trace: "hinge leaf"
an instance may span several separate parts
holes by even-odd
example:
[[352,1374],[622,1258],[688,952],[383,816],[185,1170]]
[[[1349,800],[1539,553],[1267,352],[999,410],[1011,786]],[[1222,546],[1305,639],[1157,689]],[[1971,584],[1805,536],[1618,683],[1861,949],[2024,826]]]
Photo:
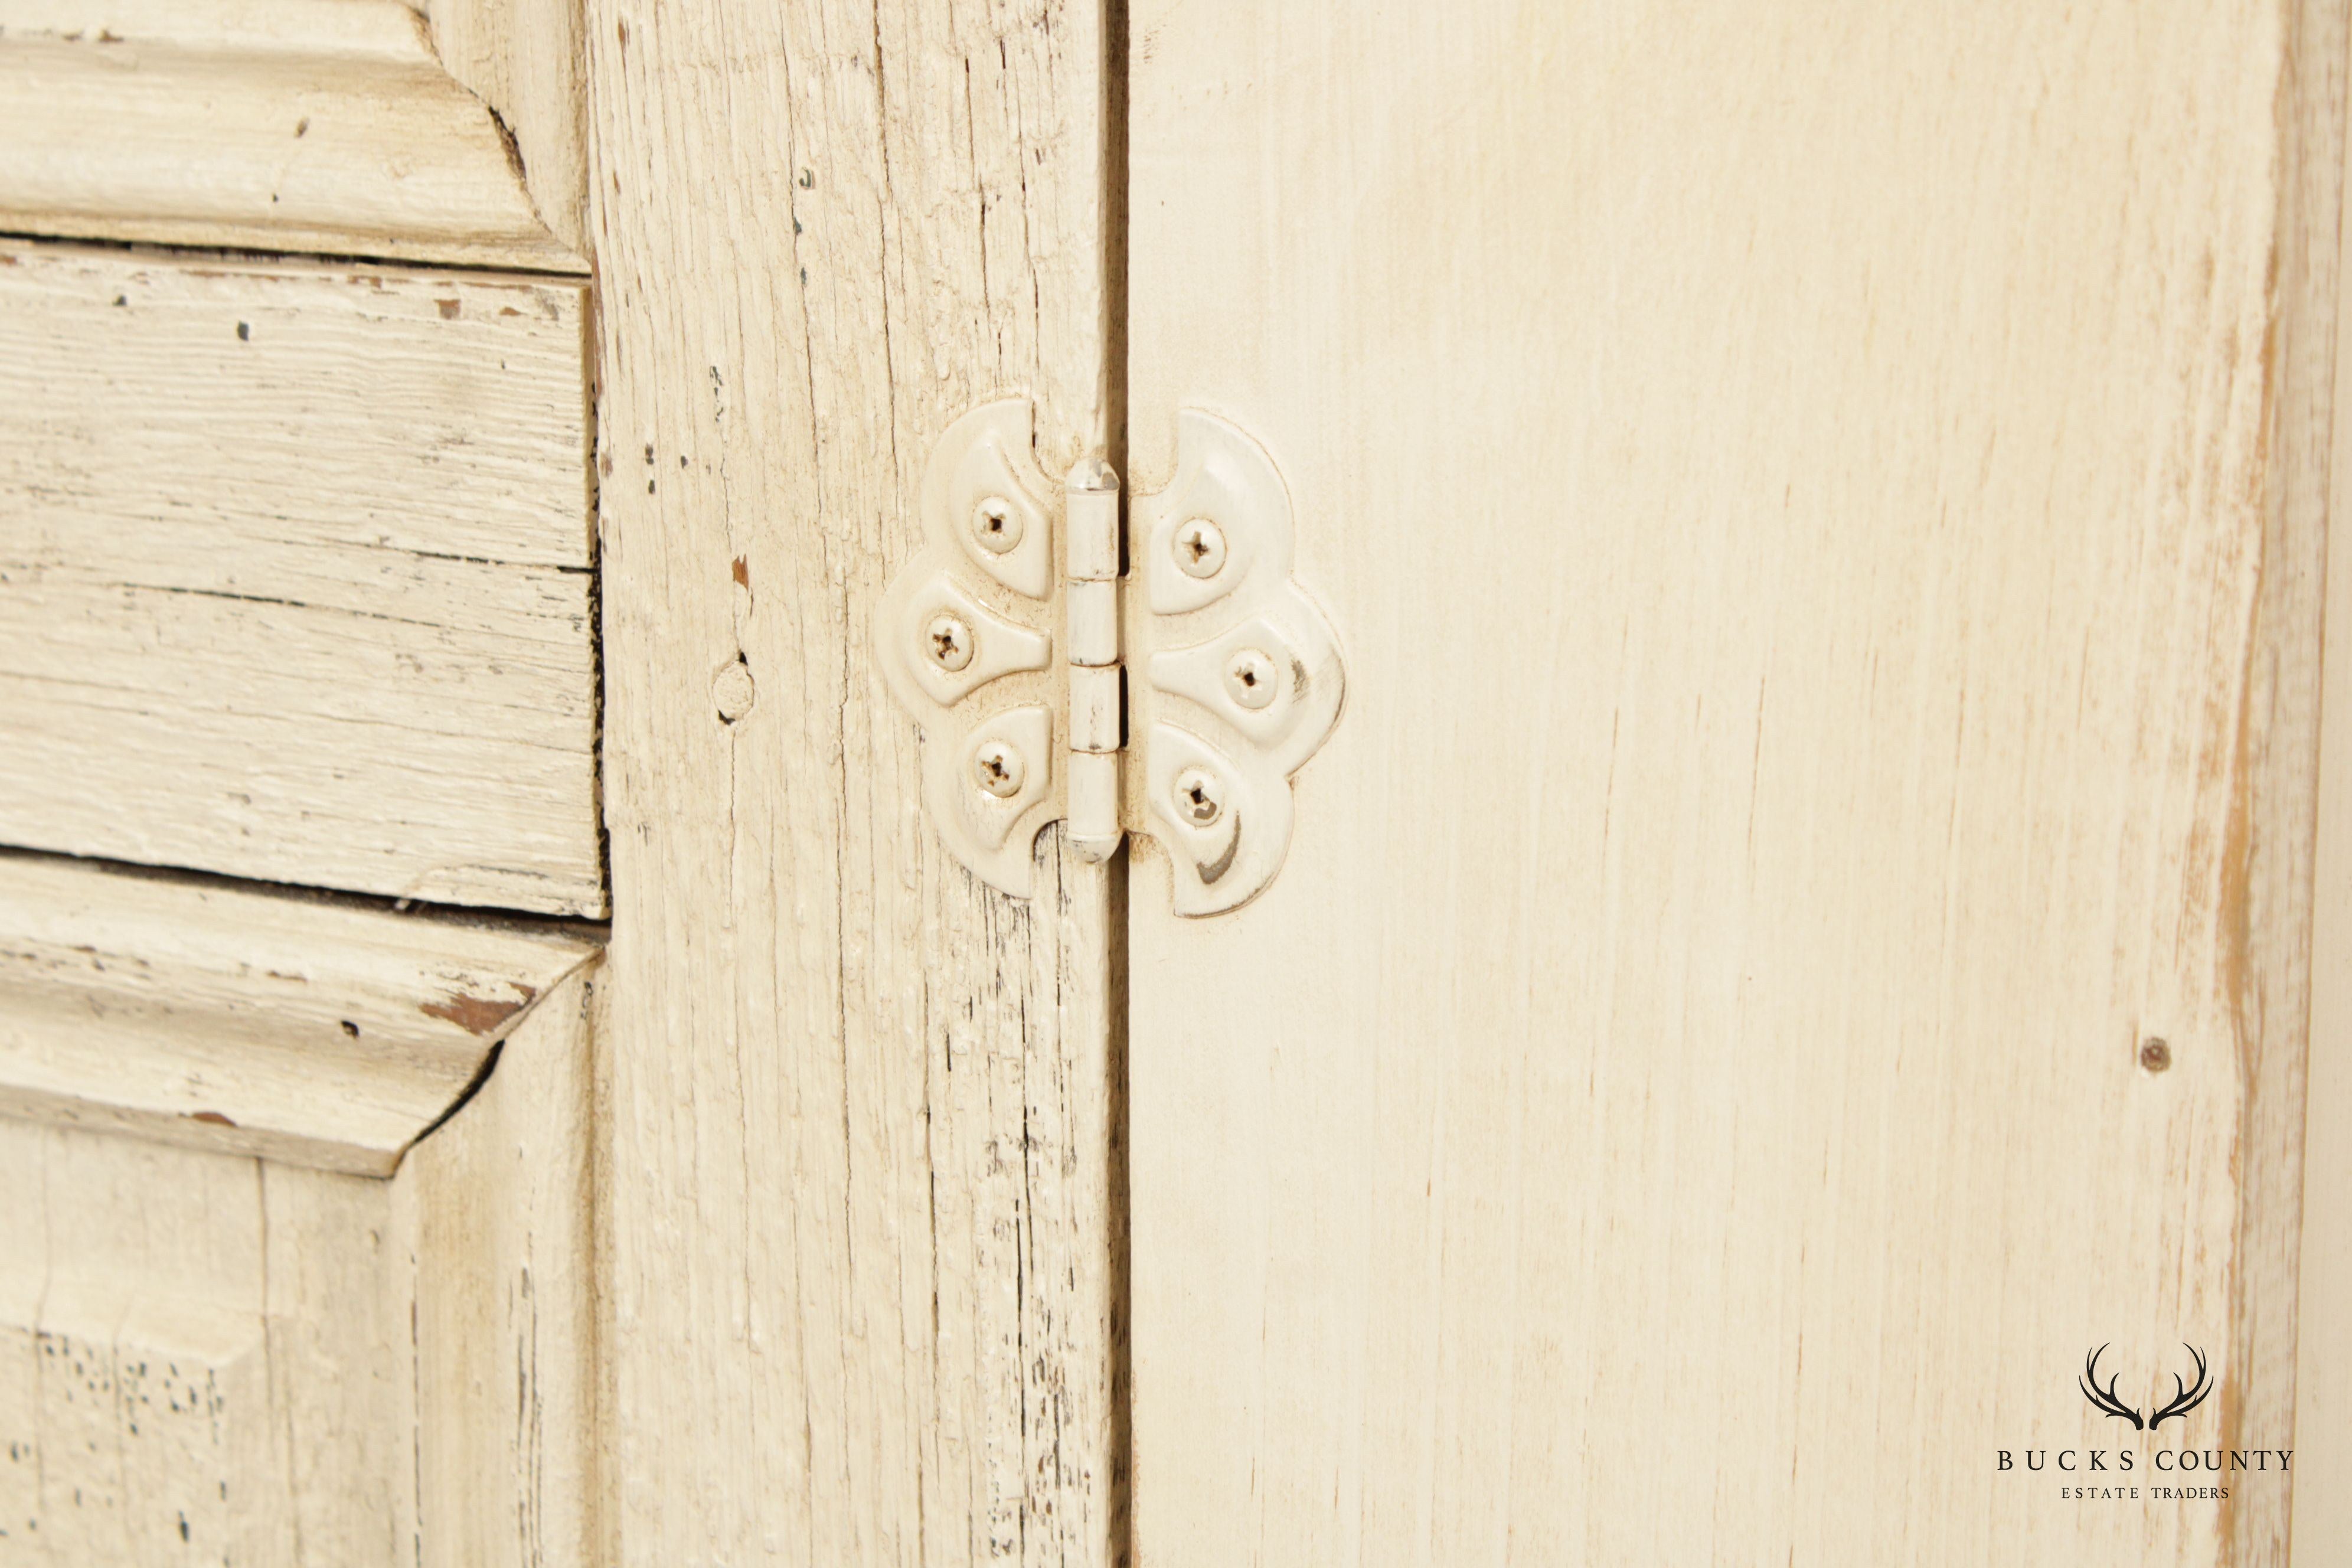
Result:
[[1154,831],[1170,847],[1174,909],[1181,915],[1208,915],[1235,909],[1265,889],[1286,858],[1294,814],[1289,776],[1325,743],[1344,703],[1344,676],[1338,639],[1327,617],[1293,579],[1294,520],[1290,498],[1271,456],[1237,425],[1204,410],[1186,407],[1177,416],[1177,468],[1166,487],[1133,500],[1133,530],[1150,615],[1141,618],[1126,653],[1144,677],[1136,685],[1131,721],[1142,737],[1144,792]]
[[928,815],[946,847],[981,879],[1008,894],[1025,898],[1033,888],[1033,840],[1061,812],[1062,782],[1054,742],[1059,687],[1053,666],[1054,520],[1059,497],[1031,458],[1031,407],[1026,397],[1008,397],[971,408],[941,434],[928,459],[919,498],[924,547],[887,589],[873,625],[877,661],[893,693],[923,730],[923,792]]

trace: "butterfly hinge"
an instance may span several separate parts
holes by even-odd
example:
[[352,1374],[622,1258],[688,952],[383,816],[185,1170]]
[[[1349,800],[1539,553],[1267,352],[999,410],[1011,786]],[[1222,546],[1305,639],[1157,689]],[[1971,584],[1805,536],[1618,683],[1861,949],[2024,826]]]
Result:
[[928,461],[919,499],[925,550],[890,585],[875,625],[879,661],[893,691],[922,727],[925,805],[942,842],[979,879],[1014,897],[1031,892],[1034,841],[1049,823],[1062,819],[1069,846],[1087,860],[1107,860],[1129,833],[1147,834],[1168,851],[1177,912],[1200,916],[1234,910],[1264,889],[1280,868],[1292,837],[1292,776],[1336,725],[1345,691],[1341,658],[1328,620],[1292,579],[1293,515],[1286,489],[1266,450],[1232,423],[1198,408],[1178,414],[1175,471],[1165,485],[1122,506],[1118,479],[1101,459],[1083,458],[1056,484],[1034,457],[1029,400],[1010,396],[971,409],[942,433]]

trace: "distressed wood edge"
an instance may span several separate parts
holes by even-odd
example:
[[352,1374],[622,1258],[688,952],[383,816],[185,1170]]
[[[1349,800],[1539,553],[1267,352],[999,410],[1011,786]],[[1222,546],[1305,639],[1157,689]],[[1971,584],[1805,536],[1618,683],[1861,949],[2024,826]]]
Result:
[[[2326,450],[2323,614],[2318,764],[2312,865],[2308,1026],[2306,1029],[2294,1307],[2294,1429],[2298,1453],[2287,1528],[2288,1560],[2305,1568],[2337,1563],[2352,1547],[2352,1446],[2344,1436],[2352,1403],[2352,1352],[2342,1329],[2352,1318],[2352,531],[2336,525],[2352,513],[2352,356],[2336,352],[2328,377],[2334,401],[2312,434]],[[2340,140],[2332,190],[2336,198],[2336,331],[2352,316],[2352,270],[2340,266],[2347,175]],[[2344,62],[2352,41],[2336,39],[2336,58]]]
[[445,70],[484,102],[512,139],[534,208],[555,241],[570,253],[573,268],[588,270],[584,5],[581,0],[433,0],[428,8],[432,42]]
[[503,1045],[572,976],[597,961],[602,946],[584,937],[439,916],[399,914],[338,902],[10,852],[0,856],[0,1115],[352,1174],[390,1176],[408,1150],[478,1090]]
[[590,1136],[585,1149],[589,1271],[593,1281],[588,1327],[592,1349],[586,1374],[587,1429],[591,1467],[586,1536],[589,1568],[624,1562],[618,1468],[619,1433],[614,1429],[618,1391],[617,1357],[610,1352],[619,1330],[612,1310],[615,1258],[611,1222],[615,1140],[613,1075],[613,985],[600,964],[586,987],[585,1026],[587,1033],[586,1091],[590,1113]]
[[[2280,153],[2267,418],[2271,464],[2248,676],[2240,708],[2239,792],[2225,882],[2231,931],[2227,954],[2243,1089],[2238,1131],[2240,1181],[2231,1281],[2230,1377],[2223,1392],[2223,1431],[2229,1446],[2289,1446],[2294,1419],[2307,1054],[2311,1041],[2322,638],[2336,351],[2347,44],[2346,0],[2299,0],[2287,9],[2278,107]],[[2286,1563],[2295,1485],[2234,1493],[2220,1505],[2224,1560],[2246,1565]]]
[[597,1539],[595,1244],[593,1223],[594,1107],[592,1068],[593,965],[568,973],[515,1024],[478,1089],[412,1147],[391,1182],[394,1240],[411,1288],[417,1469],[413,1536],[421,1563],[503,1568],[603,1563]]
[[[14,137],[0,140],[0,230],[53,237],[358,256],[586,275],[583,76],[577,6],[567,0],[531,0],[554,58],[509,26],[515,0],[457,0],[430,18],[414,13],[412,47],[349,50],[315,38],[290,37],[279,47],[203,48],[183,38],[24,29],[0,37],[0,73],[33,68],[37,50],[66,59],[41,62],[55,84],[81,69],[103,85],[112,110],[97,121],[121,141],[83,131],[68,141],[77,168],[67,201],[10,193],[8,140],[21,140],[36,167],[60,155],[34,138],[35,128],[56,120],[88,121],[65,84],[0,104],[0,127],[15,124]],[[331,193],[287,204],[236,194],[281,181],[283,155],[255,142],[255,121],[307,126],[324,103],[352,121],[397,118],[430,124],[432,134],[389,146],[369,142],[343,150]],[[203,176],[174,182],[168,212],[144,174],[164,156],[149,132],[168,125]],[[140,52],[142,68],[123,72],[101,62],[107,50]],[[216,79],[236,60],[232,92]]]
[[515,272],[538,282],[587,280],[590,268],[585,259],[569,249],[494,240],[415,238],[317,226],[257,226],[216,222],[0,207],[0,235],[10,239],[47,243],[112,243],[184,252],[257,251],[272,257],[314,256],[323,262],[347,261],[353,265],[407,264],[420,268]]

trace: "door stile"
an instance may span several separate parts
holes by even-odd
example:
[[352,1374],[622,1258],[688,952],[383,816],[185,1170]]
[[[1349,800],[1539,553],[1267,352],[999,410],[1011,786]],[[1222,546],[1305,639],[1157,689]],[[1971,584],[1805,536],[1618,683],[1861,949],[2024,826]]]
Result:
[[1050,473],[1108,448],[1115,426],[1104,22],[1096,5],[833,4],[769,7],[591,0],[592,246],[601,283],[599,428],[606,697],[604,760],[614,900],[600,1079],[607,1551],[617,1563],[674,1564],[778,1556],[813,1563],[1110,1563],[1122,1516],[1113,1353],[1117,872],[1079,861],[1055,830],[1039,840],[1036,897],[1018,902],[979,883],[941,848],[921,814],[919,732],[888,700],[873,654],[872,606],[917,547],[923,454],[957,413],[992,394],[1026,393],[1039,409],[1036,459]]

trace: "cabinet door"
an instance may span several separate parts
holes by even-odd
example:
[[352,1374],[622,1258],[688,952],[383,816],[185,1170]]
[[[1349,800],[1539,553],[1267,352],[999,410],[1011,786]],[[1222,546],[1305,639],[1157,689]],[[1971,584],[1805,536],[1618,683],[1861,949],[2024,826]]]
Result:
[[598,786],[591,344],[577,5],[558,0],[0,0],[0,1566],[236,1563],[305,1568],[586,1563],[598,1558],[589,1002],[607,906]]
[[[1166,480],[1179,409],[1205,406],[1263,441],[1297,514],[1297,571],[1346,645],[1348,711],[1297,783],[1294,842],[1268,892],[1232,916],[1178,918],[1162,847],[1139,845],[1129,919],[1136,1521],[1150,1565],[2278,1562],[2286,1528],[2319,574],[2342,36],[2332,6],[1771,4],[1413,7],[1138,0],[1131,21],[1129,299],[1132,483]],[[2219,1391],[2152,1429],[2135,1429],[2197,1371]],[[2128,1422],[2085,1398],[2085,1357],[2097,1368]]]

